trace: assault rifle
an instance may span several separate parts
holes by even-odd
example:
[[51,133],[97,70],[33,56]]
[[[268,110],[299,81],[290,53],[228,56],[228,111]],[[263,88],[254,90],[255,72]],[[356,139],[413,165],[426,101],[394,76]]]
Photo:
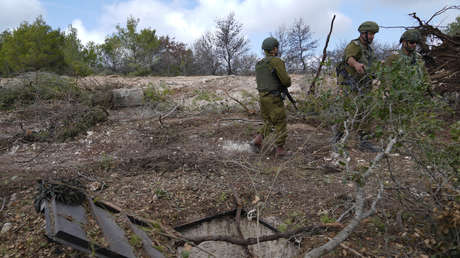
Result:
[[281,86],[280,89],[281,97],[284,101],[285,97],[287,97],[297,111],[298,111],[298,109],[296,105],[296,102],[291,95],[286,87],[282,85],[280,80],[274,68],[272,71],[273,76],[277,79]]

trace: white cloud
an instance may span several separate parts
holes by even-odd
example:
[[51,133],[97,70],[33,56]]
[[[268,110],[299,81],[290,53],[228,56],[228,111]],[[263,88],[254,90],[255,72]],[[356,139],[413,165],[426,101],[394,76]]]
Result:
[[[115,25],[119,24],[124,26],[128,17],[132,16],[140,19],[139,28],[149,27],[156,30],[159,35],[169,35],[180,41],[190,44],[205,32],[214,30],[216,19],[226,17],[230,12],[234,12],[238,21],[242,23],[245,32],[250,38],[265,36],[274,31],[282,24],[289,25],[296,19],[301,17],[305,23],[311,27],[315,38],[324,37],[328,32],[333,13],[337,13],[334,32],[339,34],[350,29],[352,20],[343,14],[337,12],[341,0],[318,1],[282,0],[198,0],[192,8],[186,8],[183,0],[178,0],[167,3],[159,0],[130,0],[105,6],[100,20],[101,24],[97,31],[104,31],[106,36],[114,31]],[[77,29],[89,33],[83,26]]]
[[99,44],[103,43],[105,38],[105,34],[103,32],[97,31],[88,31],[83,25],[82,21],[78,19],[72,22],[72,27],[76,29],[77,29],[77,33],[78,37],[84,45],[91,41],[95,42],[95,43]]
[[41,4],[38,0],[0,0],[0,8],[1,12],[0,17],[0,30],[2,31],[6,29],[12,29],[20,25],[24,21],[32,22],[40,15],[45,15],[45,11]]

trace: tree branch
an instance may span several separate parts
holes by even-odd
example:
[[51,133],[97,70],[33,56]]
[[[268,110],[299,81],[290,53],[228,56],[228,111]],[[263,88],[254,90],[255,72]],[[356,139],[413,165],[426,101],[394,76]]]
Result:
[[323,64],[326,58],[327,54],[327,52],[326,52],[332,31],[334,22],[336,17],[335,13],[331,22],[329,34],[328,34],[324,49],[323,50],[323,54],[322,59],[318,68],[316,75],[311,84],[310,87],[308,94],[310,95],[314,95],[315,94],[315,90],[316,82],[321,72]]
[[262,236],[257,239],[252,237],[244,240],[237,238],[229,236],[219,235],[213,236],[191,237],[186,237],[185,239],[194,243],[199,244],[206,241],[223,241],[234,244],[238,245],[245,246],[253,245],[258,243],[277,240],[281,238],[289,239],[293,236],[304,232],[308,232],[312,234],[320,234],[326,230],[330,230],[334,231],[344,228],[341,224],[336,223],[334,224],[319,225],[313,226],[308,226],[284,233],[278,233],[270,235]]

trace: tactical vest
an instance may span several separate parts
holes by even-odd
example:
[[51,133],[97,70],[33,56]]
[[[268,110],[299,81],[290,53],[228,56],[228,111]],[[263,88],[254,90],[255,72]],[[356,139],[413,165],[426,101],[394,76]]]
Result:
[[279,90],[281,86],[281,83],[274,70],[274,69],[270,63],[270,62],[274,57],[269,56],[262,59],[262,60],[258,61],[255,67],[256,72],[256,76],[257,90],[260,91],[264,92],[268,92],[276,90]]
[[[361,51],[360,52],[360,56],[357,57],[356,61],[365,65],[366,69],[370,69],[375,59],[373,50],[370,46],[366,46],[362,44],[359,39],[352,40],[352,43],[360,47]],[[344,59],[343,61],[345,65],[345,68],[350,75],[356,77],[361,77],[352,67],[348,65]]]
[[399,50],[397,54],[402,63],[409,67],[416,69],[416,76],[414,79],[418,82],[423,82],[423,75],[424,77],[423,71],[424,63],[420,54],[414,51],[414,52],[409,54],[405,54],[402,50]]

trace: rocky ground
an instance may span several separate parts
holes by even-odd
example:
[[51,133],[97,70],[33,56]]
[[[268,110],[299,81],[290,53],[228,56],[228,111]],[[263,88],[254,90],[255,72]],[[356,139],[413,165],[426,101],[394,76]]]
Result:
[[[108,108],[108,120],[71,139],[62,142],[56,141],[31,142],[16,136],[41,131],[54,115],[75,104],[64,101],[40,101],[35,104],[0,113],[1,141],[9,143],[1,145],[0,156],[0,257],[79,257],[78,253],[66,247],[48,241],[45,236],[43,215],[35,212],[33,206],[38,179],[76,178],[85,183],[90,194],[99,199],[108,201],[141,217],[160,221],[165,225],[174,226],[236,208],[232,197],[234,189],[243,201],[245,210],[250,210],[259,205],[262,217],[269,218],[278,227],[292,227],[333,222],[352,205],[353,188],[345,172],[330,166],[330,131],[320,126],[322,121],[314,121],[294,111],[289,103],[289,135],[287,147],[293,154],[287,158],[276,159],[269,150],[261,154],[251,153],[248,143],[261,123],[258,111],[254,77],[224,76],[192,77],[164,77],[124,78],[113,76],[84,78],[79,81],[78,86],[92,91],[108,86],[112,88],[154,88],[159,90],[163,100],[133,107]],[[347,256],[424,256],[430,245],[430,236],[424,235],[408,225],[413,215],[403,213],[390,187],[379,205],[377,214],[365,220],[343,245],[331,253],[328,257]],[[396,153],[391,156],[394,178],[417,189],[414,161]],[[302,237],[301,253],[326,241],[336,233],[325,232],[320,235]],[[356,164],[367,165],[373,154],[362,152],[351,143],[349,151]],[[292,89],[295,98],[301,99],[307,83],[303,76],[294,75]],[[164,252],[167,257],[176,256],[172,248]],[[389,173],[387,166],[381,166],[378,173]],[[323,87],[331,87],[332,83],[324,83]],[[368,192],[373,193],[371,184]],[[341,222],[347,224],[348,218]]]

